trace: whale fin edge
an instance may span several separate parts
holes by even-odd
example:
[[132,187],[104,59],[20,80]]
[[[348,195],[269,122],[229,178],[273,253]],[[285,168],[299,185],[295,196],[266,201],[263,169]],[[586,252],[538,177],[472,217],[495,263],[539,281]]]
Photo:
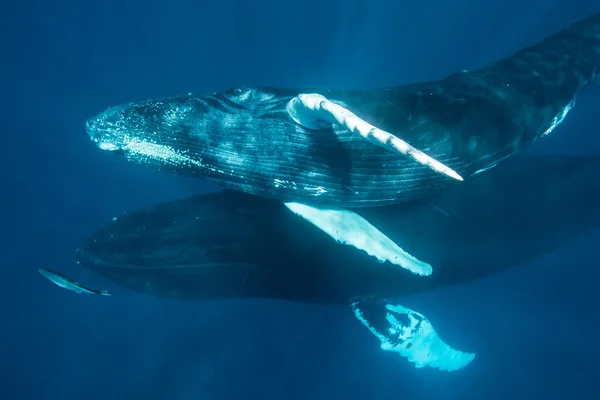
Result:
[[441,339],[427,318],[421,314],[400,305],[388,303],[381,301],[355,301],[351,305],[356,317],[379,339],[383,350],[396,352],[419,368],[427,366],[444,371],[454,371],[463,368],[472,362],[475,357],[474,353],[463,352],[452,348]]
[[366,251],[369,255],[375,257],[382,263],[388,261],[418,275],[425,276],[431,275],[432,271],[431,265],[419,260],[401,248],[383,233],[358,214],[352,211],[340,208],[319,208],[301,203],[289,202],[284,205],[295,214],[303,218],[327,234],[339,243],[353,246],[358,249]]

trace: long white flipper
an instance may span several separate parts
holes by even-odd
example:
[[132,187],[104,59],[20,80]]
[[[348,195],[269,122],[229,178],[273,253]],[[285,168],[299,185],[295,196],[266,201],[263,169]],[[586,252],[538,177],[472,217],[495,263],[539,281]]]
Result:
[[399,305],[386,304],[382,302],[373,302],[366,301],[353,303],[352,307],[356,317],[381,341],[382,350],[395,351],[414,364],[418,369],[427,366],[442,370],[452,371],[460,369],[469,364],[474,359],[475,354],[462,352],[454,349],[440,339],[433,327],[426,317],[419,313]]
[[378,145],[411,158],[420,164],[424,165],[437,172],[457,180],[463,181],[462,177],[455,171],[442,163],[427,155],[391,133],[382,130],[366,122],[347,109],[336,104],[319,94],[301,94],[291,99],[287,106],[288,113],[295,122],[309,129],[323,128],[323,122],[336,123],[353,133],[357,133],[364,138]]
[[351,245],[366,252],[370,255],[375,257],[381,262],[389,261],[418,275],[431,275],[432,267],[407,253],[384,234],[359,215],[349,210],[334,208],[321,209],[301,203],[290,202],[285,204],[291,211],[307,220],[340,243]]

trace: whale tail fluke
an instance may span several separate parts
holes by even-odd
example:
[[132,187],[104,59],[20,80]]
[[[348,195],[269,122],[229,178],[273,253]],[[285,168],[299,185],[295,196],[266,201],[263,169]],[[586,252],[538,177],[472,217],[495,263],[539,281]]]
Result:
[[468,353],[453,349],[440,338],[427,318],[419,313],[402,306],[379,301],[375,302],[362,301],[351,304],[355,315],[381,342],[382,350],[395,351],[414,364],[418,369],[427,366],[441,370],[452,371],[460,369],[471,363],[476,354]]

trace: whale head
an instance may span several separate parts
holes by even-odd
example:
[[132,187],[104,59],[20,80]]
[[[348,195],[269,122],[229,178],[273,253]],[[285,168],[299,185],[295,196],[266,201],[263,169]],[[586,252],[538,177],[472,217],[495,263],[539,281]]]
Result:
[[263,133],[270,132],[285,135],[286,131],[303,130],[289,116],[285,110],[287,104],[296,92],[291,90],[287,93],[277,90],[236,87],[226,91],[204,96],[191,94],[156,100],[149,100],[112,107],[100,113],[86,123],[87,132],[91,140],[101,149],[125,156],[128,160],[187,175],[200,176],[242,175],[245,170],[254,167],[261,158],[260,150],[266,137]]

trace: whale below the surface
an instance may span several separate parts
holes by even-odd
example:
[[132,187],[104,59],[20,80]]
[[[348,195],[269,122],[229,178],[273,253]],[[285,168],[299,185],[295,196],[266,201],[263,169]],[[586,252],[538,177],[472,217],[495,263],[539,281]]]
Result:
[[[210,95],[189,94],[162,99],[136,102],[110,108],[87,121],[87,131],[91,139],[102,149],[121,154],[132,161],[185,175],[209,179],[224,187],[282,201],[351,208],[386,205],[421,198],[454,182],[490,168],[529,145],[558,126],[573,106],[578,94],[596,78],[600,67],[600,14],[595,14],[570,26],[538,43],[480,69],[455,73],[440,80],[395,87],[365,90],[292,89],[239,87]],[[432,165],[436,160],[457,174]]]
[[437,81],[370,90],[318,90],[238,87],[208,96],[191,94],[112,107],[86,122],[89,136],[100,148],[124,155],[129,160],[181,174],[209,179],[227,188],[285,202],[291,212],[304,218],[336,240],[365,251],[381,262],[389,261],[418,275],[429,276],[433,270],[430,253],[418,258],[410,245],[393,241],[382,232],[379,225],[349,209],[388,205],[417,200],[440,190],[455,181],[471,177],[491,168],[556,128],[564,119],[581,91],[597,78],[600,65],[600,13],[571,25],[540,42],[488,66],[469,72],[459,72]]
[[597,228],[600,224],[600,192],[594,183],[600,171],[600,157],[518,155],[499,167],[438,195],[410,203],[359,209],[359,213],[376,222],[390,238],[409,242],[417,255],[428,254],[439,266],[430,277],[418,277],[388,263],[379,263],[362,251],[337,243],[311,224],[291,213],[278,201],[228,190],[179,200],[124,214],[95,232],[76,253],[77,262],[126,288],[160,297],[203,300],[245,298],[271,298],[305,302],[344,304],[350,306],[359,320],[380,340],[383,349],[397,352],[419,367],[428,366],[445,370],[456,370],[470,363],[474,355],[453,349],[441,339],[425,316],[398,304],[399,297],[485,277],[533,260]]

